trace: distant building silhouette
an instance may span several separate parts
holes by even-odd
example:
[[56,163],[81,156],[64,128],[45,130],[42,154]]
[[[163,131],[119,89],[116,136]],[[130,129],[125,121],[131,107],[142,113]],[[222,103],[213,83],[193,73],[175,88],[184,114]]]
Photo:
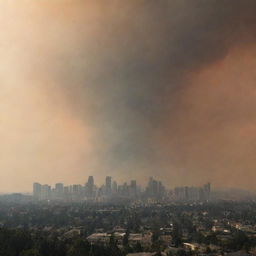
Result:
[[110,196],[112,191],[111,192],[112,183],[111,185],[112,181],[111,183],[112,178],[109,176],[107,176],[105,182],[105,192],[106,196]]

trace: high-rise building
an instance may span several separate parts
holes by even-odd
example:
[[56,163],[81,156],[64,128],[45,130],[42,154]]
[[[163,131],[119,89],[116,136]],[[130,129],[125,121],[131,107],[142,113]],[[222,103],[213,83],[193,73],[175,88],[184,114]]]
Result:
[[175,200],[184,200],[189,198],[189,188],[187,187],[175,187],[174,192]]
[[107,196],[110,196],[111,194],[111,179],[113,179],[109,176],[106,176],[105,185],[105,191]]
[[65,186],[64,189],[64,194],[66,198],[69,194],[70,192],[70,187],[69,186]]
[[118,190],[118,186],[116,181],[113,181],[112,186],[112,192],[113,194],[117,194]]
[[148,197],[157,198],[162,196],[164,192],[164,188],[161,182],[154,179],[152,178],[154,177],[150,177],[147,188],[146,187],[146,192]]
[[124,182],[123,187],[123,196],[128,197],[129,195],[129,190],[127,182]]
[[82,186],[79,184],[76,184],[72,185],[72,194],[76,195],[80,195],[82,190]]
[[92,198],[94,193],[94,180],[93,176],[90,176],[89,175],[87,184],[86,189],[86,193],[89,198]]
[[33,195],[35,199],[40,199],[41,197],[41,186],[42,188],[41,184],[35,182],[34,184],[33,182]]
[[51,197],[51,186],[50,186],[46,184],[44,185],[42,185],[41,190],[41,199],[45,200],[49,200]]
[[56,198],[61,199],[63,197],[64,193],[64,184],[62,183],[56,183],[55,186],[55,194]]
[[130,195],[131,197],[135,197],[137,194],[137,185],[136,180],[131,180],[130,189]]
[[178,187],[174,189],[174,195],[176,200],[195,201],[201,201],[208,200],[210,197],[210,192],[211,190],[210,183],[208,183],[201,187]]
[[211,189],[211,183],[208,183],[204,185],[204,191],[205,199],[207,199],[207,201],[210,197]]

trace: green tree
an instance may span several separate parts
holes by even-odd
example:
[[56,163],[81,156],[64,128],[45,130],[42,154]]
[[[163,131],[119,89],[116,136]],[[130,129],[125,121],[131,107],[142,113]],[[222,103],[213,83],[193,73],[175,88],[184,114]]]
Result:
[[19,256],[40,256],[40,254],[38,250],[36,249],[26,249],[28,250],[23,250],[20,254]]
[[138,252],[143,252],[143,249],[140,242],[137,242],[135,247],[135,251]]
[[181,249],[177,251],[177,256],[186,256],[186,251],[182,249]]
[[129,237],[130,231],[128,227],[126,231],[126,232],[123,238],[123,246],[127,246],[129,242]]

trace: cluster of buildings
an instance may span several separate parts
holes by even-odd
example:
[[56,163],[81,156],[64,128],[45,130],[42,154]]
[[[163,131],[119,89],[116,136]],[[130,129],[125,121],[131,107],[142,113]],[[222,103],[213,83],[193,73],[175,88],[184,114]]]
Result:
[[255,202],[246,203],[242,202],[217,202],[184,204],[182,203],[168,204],[146,205],[141,206],[135,205],[125,207],[118,205],[111,205],[103,204],[101,208],[99,205],[73,204],[72,205],[55,203],[51,204],[28,204],[3,204],[0,208],[0,227],[11,225],[18,228],[26,228],[34,235],[39,233],[49,241],[55,241],[56,237],[67,244],[78,237],[88,241],[90,245],[104,246],[105,248],[114,243],[122,252],[133,251],[137,254],[123,254],[136,256],[153,255],[161,255],[153,253],[162,251],[162,255],[170,255],[179,256],[183,255],[206,256],[250,256],[239,254],[228,254],[244,248],[249,251],[251,255],[256,255],[255,243],[256,231],[255,217],[256,207]]
[[[126,233],[124,229],[120,228],[119,227],[120,231],[108,232],[104,232],[94,233],[87,237],[87,241],[88,241],[92,244],[105,246],[109,244],[110,242],[111,237],[113,237],[119,247],[122,247]],[[143,248],[150,248],[152,244],[152,232],[150,231],[145,231],[147,232],[135,233],[130,233],[127,239],[127,243],[131,246],[136,246],[139,242]]]
[[179,201],[201,201],[208,200],[210,199],[211,189],[211,185],[209,182],[201,187],[187,187],[189,186],[181,187],[176,187],[174,190],[174,198]]
[[77,184],[66,186],[62,183],[56,183],[54,188],[47,184],[33,183],[33,197],[37,200],[51,200],[82,201],[103,202],[118,198],[136,200],[152,200],[159,201],[164,199],[183,200],[208,200],[210,196],[210,182],[201,188],[189,187],[179,187],[174,189],[174,191],[167,191],[161,181],[156,180],[151,176],[145,189],[137,184],[137,180],[132,180],[128,183],[126,182],[120,185],[108,175],[105,179],[105,183],[99,187],[95,185],[94,178],[93,176],[89,176],[87,182],[83,185]]
[[62,183],[56,183],[54,188],[47,184],[43,185],[35,182],[33,185],[33,195],[35,199],[42,200],[78,200],[99,201],[103,201],[118,197],[119,198],[135,199],[139,197],[151,197],[161,199],[165,194],[165,188],[160,181],[155,180],[151,177],[149,180],[148,186],[144,190],[138,185],[136,180],[131,180],[129,184],[126,182],[119,186],[116,181],[111,179],[113,178],[109,176],[105,177],[105,182],[101,187],[96,186],[94,180],[93,176],[89,176],[87,182],[83,185],[78,184],[66,186]]

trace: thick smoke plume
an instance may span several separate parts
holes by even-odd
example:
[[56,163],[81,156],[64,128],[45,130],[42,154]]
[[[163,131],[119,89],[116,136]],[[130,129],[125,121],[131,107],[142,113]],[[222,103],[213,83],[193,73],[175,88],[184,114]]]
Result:
[[[0,63],[3,88],[2,105],[3,127],[1,131],[5,142],[0,148],[3,153],[3,160],[0,167],[3,172],[3,180],[11,180],[3,190],[28,189],[32,181],[51,182],[62,180],[67,183],[82,182],[90,173],[100,180],[107,174],[115,176],[119,180],[136,178],[143,183],[151,175],[164,179],[167,185],[196,184],[211,181],[218,186],[235,186],[251,188],[255,185],[253,178],[256,162],[254,158],[255,152],[255,80],[256,2],[252,0],[219,0],[125,1],[67,1],[50,0],[40,1],[24,0],[17,3],[9,1],[0,4],[1,27],[3,32],[0,49],[2,58]],[[49,173],[54,173],[53,178],[49,181]]]

